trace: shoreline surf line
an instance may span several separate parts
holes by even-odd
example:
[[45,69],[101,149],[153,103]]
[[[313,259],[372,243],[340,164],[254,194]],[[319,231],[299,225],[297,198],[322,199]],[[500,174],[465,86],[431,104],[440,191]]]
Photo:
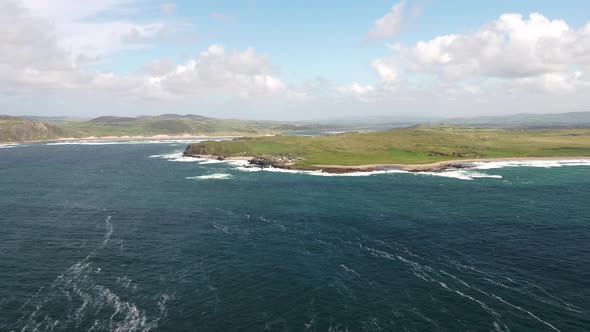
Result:
[[418,164],[405,164],[401,163],[379,164],[351,165],[313,165],[319,169],[330,171],[330,169],[348,169],[358,171],[371,171],[387,169],[397,169],[410,172],[425,172],[442,171],[450,169],[475,168],[480,163],[509,162],[546,161],[566,162],[585,161],[590,161],[590,156],[577,156],[573,157],[507,157],[489,158],[463,159],[449,160],[430,163]]
[[[274,164],[268,166],[281,169],[299,171],[320,171],[328,173],[370,172],[388,170],[398,170],[410,172],[442,172],[450,170],[477,168],[481,164],[500,162],[518,162],[537,161],[541,162],[545,161],[566,162],[586,161],[590,162],[590,156],[573,156],[571,157],[507,157],[489,158],[461,159],[441,161],[432,163],[416,164],[391,163],[375,164],[351,165],[314,165],[311,167],[302,167],[292,164]],[[240,156],[238,157],[221,157],[221,160],[236,161],[249,161],[255,158],[248,156]],[[189,157],[205,159],[215,159],[219,160],[220,156],[208,155],[200,155],[198,156],[184,155],[184,157]],[[251,166],[256,167],[256,163]]]
[[159,134],[157,135],[134,135],[112,136],[97,136],[75,137],[64,137],[48,139],[38,140],[12,141],[0,142],[0,144],[36,143],[51,142],[74,141],[99,140],[144,140],[167,139],[189,139],[194,138],[198,139],[209,138],[239,138],[245,136],[235,135],[217,135],[213,136],[189,134],[167,135],[169,134]]

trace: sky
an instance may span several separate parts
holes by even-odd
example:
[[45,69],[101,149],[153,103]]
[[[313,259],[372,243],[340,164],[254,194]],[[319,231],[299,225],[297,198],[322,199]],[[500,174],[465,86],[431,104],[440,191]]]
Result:
[[590,1],[521,0],[505,1],[440,0],[362,1],[181,0],[175,1],[136,0],[0,0],[0,114],[92,117],[109,114],[130,116],[169,113],[187,113],[226,118],[292,120],[379,117],[398,118],[421,118],[586,111],[590,100]]

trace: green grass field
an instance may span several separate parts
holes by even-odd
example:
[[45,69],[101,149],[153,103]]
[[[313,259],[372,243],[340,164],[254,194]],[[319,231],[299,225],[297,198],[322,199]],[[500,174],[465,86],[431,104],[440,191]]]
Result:
[[416,127],[369,133],[353,133],[325,136],[281,136],[246,138],[236,139],[231,141],[194,143],[187,148],[187,152],[195,154],[206,154],[221,155],[225,157],[246,156],[254,155],[259,157],[284,156],[304,158],[296,165],[304,167],[311,167],[317,165],[355,165],[397,163],[404,164],[421,164],[449,160],[510,157],[565,157],[590,156],[590,129],[528,130],[508,130],[445,126],[420,126]]
[[276,133],[282,129],[278,126],[274,125],[231,120],[220,120],[214,119],[197,121],[182,119],[168,119],[149,118],[145,119],[135,119],[131,121],[111,122],[75,122],[65,123],[60,125],[65,129],[76,134],[81,137],[86,136],[146,136],[162,134],[175,135],[175,134],[216,135],[232,135],[234,134],[243,135],[265,133]]
[[194,115],[180,115],[171,114],[159,116],[143,116],[135,118],[111,116],[105,116],[87,121],[68,121],[45,122],[9,116],[0,116],[0,142],[52,139],[63,137],[73,137],[77,138],[90,137],[125,136],[183,135],[181,134],[219,136],[248,136],[263,135],[305,130],[322,130],[329,128],[323,125],[288,123],[272,121],[257,121],[208,118]]

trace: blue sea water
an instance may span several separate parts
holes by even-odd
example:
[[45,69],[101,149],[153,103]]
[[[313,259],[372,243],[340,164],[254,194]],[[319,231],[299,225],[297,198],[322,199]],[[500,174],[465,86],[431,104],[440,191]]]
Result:
[[462,331],[590,331],[590,166],[535,167],[525,166],[481,169],[444,175],[392,173],[365,176],[322,176],[247,170],[228,163],[209,163],[179,157],[186,142],[171,141],[107,144],[100,142],[77,144],[32,144],[0,147],[0,331]]

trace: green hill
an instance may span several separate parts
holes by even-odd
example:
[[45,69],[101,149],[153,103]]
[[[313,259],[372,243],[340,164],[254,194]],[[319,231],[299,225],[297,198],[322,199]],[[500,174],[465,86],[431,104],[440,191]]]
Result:
[[188,145],[186,155],[218,155],[226,157],[251,156],[269,160],[294,160],[297,167],[314,167],[321,165],[410,164],[421,164],[448,160],[511,157],[561,157],[590,156],[590,129],[530,130],[508,130],[445,126],[417,126],[409,128],[367,133],[351,133],[336,135],[308,137],[294,136],[284,136],[243,138],[230,141],[216,142],[209,141]]
[[590,128],[590,112],[569,112],[567,113],[554,113],[542,114],[524,113],[508,115],[494,116],[485,116],[465,118],[458,118],[441,121],[441,123],[490,128],[519,129],[537,129],[560,128]]
[[273,134],[290,131],[326,128],[320,125],[306,125],[302,126],[291,123],[287,123],[267,121],[253,121],[209,118],[197,115],[186,115],[168,114],[157,116],[141,116],[136,118],[109,116],[104,116],[85,122],[66,123],[62,125],[63,128],[80,136],[148,136],[164,134],[169,135],[179,135],[183,134],[200,135],[250,135]]
[[23,118],[8,116],[0,116],[0,142],[16,142],[53,139],[68,136],[68,131],[56,125],[38,121],[35,121]]
[[[165,114],[158,116],[123,117],[115,116],[103,116],[85,121],[56,121],[51,123],[16,117],[6,116],[0,116],[0,142],[7,142],[37,140],[43,140],[70,137],[82,138],[88,137],[127,136],[182,135],[198,135],[221,136],[226,135],[249,136],[275,134],[296,131],[317,131],[335,129],[328,126],[319,124],[306,124],[272,121],[254,121],[210,118],[198,115]],[[51,117],[50,119],[63,119],[60,117]]]

